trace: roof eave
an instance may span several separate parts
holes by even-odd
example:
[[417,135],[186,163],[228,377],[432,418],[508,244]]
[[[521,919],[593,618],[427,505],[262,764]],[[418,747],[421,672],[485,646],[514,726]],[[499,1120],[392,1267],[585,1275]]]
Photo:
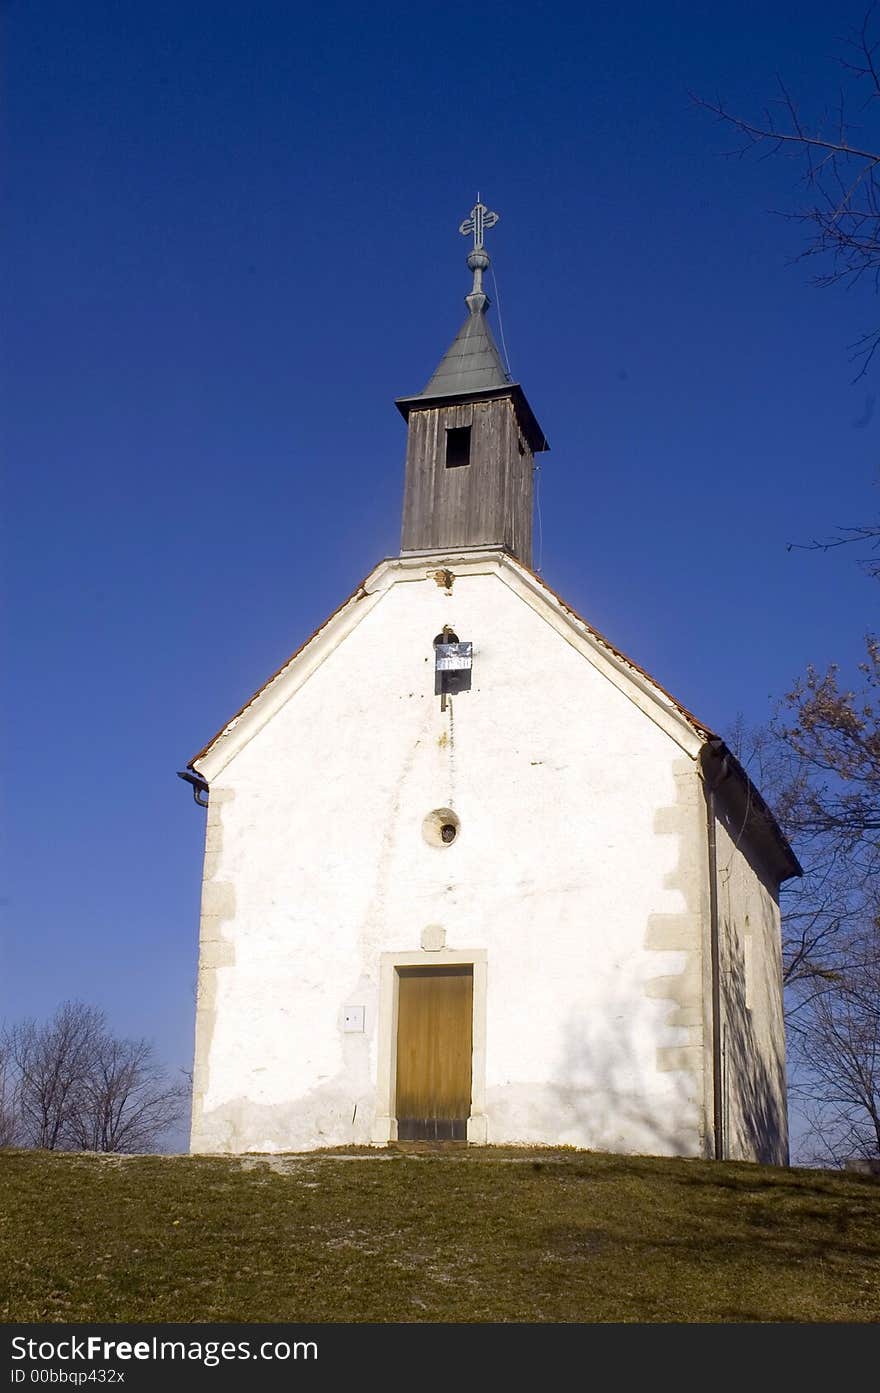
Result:
[[716,761],[719,769],[725,766],[736,782],[741,806],[736,812],[737,820],[741,819],[743,828],[757,844],[761,845],[780,883],[803,875],[803,868],[768,804],[739,761],[721,737],[713,736],[707,743],[703,759],[704,766],[707,758]]
[[473,391],[432,395],[419,394],[396,399],[395,404],[407,422],[411,411],[422,409],[435,409],[442,406],[467,404],[473,402],[508,397],[512,400],[520,425],[533,453],[548,452],[550,447],[545,435],[532,410],[521,386],[517,383],[506,383],[495,387],[479,389]]

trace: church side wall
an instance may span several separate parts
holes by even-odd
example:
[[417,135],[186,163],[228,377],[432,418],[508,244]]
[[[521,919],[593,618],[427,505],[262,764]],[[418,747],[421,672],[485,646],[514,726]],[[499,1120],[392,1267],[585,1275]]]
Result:
[[726,1158],[753,1160],[782,1165],[788,1164],[788,1143],[780,920],[778,893],[770,873],[743,843],[742,830],[721,808],[716,822],[721,980],[722,1094]]
[[[398,580],[305,684],[211,782],[204,890],[192,1146],[195,1151],[272,1151],[387,1140],[393,1135],[393,1013],[388,991],[396,962],[475,961],[474,1141],[563,1144],[625,1152],[706,1154],[703,999],[706,872],[704,804],[694,760],[496,574],[459,576],[448,591],[427,568],[419,580]],[[433,639],[446,624],[475,647],[472,688],[442,703],[434,693]],[[431,841],[429,814],[448,807],[461,821],[451,846]]]

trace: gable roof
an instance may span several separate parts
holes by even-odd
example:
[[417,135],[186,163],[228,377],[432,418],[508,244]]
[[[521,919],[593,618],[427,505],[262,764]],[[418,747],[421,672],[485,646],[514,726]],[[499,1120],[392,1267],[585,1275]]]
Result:
[[533,570],[502,548],[475,548],[456,552],[410,554],[383,560],[269,678],[189,762],[187,768],[208,777],[197,765],[223,750],[227,755],[212,773],[217,774],[358,624],[396,581],[415,571],[430,575],[429,567],[455,568],[454,575],[495,572],[577,647],[693,757],[714,769],[713,778],[733,777],[743,796],[744,817],[742,830],[763,847],[781,881],[802,874],[801,866],[767,803],[722,738],[579,614]]

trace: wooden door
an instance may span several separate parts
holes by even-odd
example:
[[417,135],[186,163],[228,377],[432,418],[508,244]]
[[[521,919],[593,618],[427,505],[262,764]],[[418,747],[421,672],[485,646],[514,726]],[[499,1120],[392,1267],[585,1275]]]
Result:
[[396,1108],[399,1140],[443,1139],[466,1140],[466,1127],[471,1108],[472,1064],[473,966],[448,965],[440,967],[398,968],[399,980]]

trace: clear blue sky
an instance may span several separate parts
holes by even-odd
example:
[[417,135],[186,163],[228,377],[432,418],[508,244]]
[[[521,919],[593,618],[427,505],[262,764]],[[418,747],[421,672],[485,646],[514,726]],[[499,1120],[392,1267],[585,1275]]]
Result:
[[0,1014],[48,1013],[66,996],[104,1005],[120,1032],[152,1035],[169,1065],[190,1066],[204,818],[176,771],[398,541],[405,428],[392,399],[421,389],[461,322],[468,279],[458,226],[479,191],[502,218],[490,237],[510,361],[552,443],[542,470],[542,573],[573,605],[716,730],[727,731],[739,711],[759,722],[807,662],[854,661],[877,596],[849,553],[788,552],[785,547],[876,512],[878,416],[872,416],[880,372],[855,385],[846,347],[880,318],[872,293],[811,289],[808,266],[790,266],[801,234],[767,210],[799,206],[795,164],[723,159],[731,137],[690,104],[688,88],[759,112],[781,72],[810,112],[838,90],[835,36],[862,17],[856,4],[832,16],[827,4],[478,4],[107,3],[6,0],[3,263],[6,654],[12,656],[4,706],[5,928]]

